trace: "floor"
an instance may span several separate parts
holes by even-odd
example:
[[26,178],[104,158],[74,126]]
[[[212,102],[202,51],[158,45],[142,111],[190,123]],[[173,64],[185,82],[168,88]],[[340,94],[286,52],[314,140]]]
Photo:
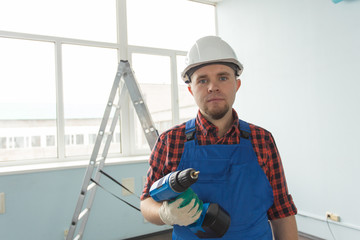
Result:
[[[133,238],[133,240],[171,240],[171,231],[166,231],[162,233],[157,235],[149,236],[145,237],[141,237]],[[304,237],[300,235],[298,240],[313,240],[310,238]]]

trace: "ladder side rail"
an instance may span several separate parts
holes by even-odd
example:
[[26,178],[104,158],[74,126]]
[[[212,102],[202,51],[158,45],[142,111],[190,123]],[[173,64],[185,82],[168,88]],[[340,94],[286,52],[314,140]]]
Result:
[[[86,215],[82,220],[80,225],[79,230],[77,235],[79,240],[80,240],[83,238],[83,234],[85,230],[86,225],[90,214],[95,197],[97,189],[98,186],[96,185],[90,190],[89,195],[89,197],[87,203],[86,209],[88,210]],[[105,159],[102,158],[99,162],[98,166],[97,166],[95,175],[94,180],[97,182],[99,182],[101,176],[100,171],[103,167],[105,163]]]
[[137,82],[133,72],[128,62],[126,62],[124,66],[126,69],[125,73],[123,77],[134,107],[136,111],[142,127],[146,138],[150,148],[152,149],[156,142],[158,137],[158,134],[154,125],[153,121],[151,117],[148,109],[144,101]]
[[94,148],[92,152],[90,160],[84,180],[84,183],[82,187],[82,192],[86,190],[87,187],[93,172],[94,166],[95,166],[98,155],[105,132],[106,126],[107,126],[109,117],[115,96],[119,87],[120,79],[121,81],[122,72],[118,69],[111,92],[109,98],[108,103],[105,109],[103,118],[101,122],[100,128],[95,142]]
[[94,165],[96,160],[98,156],[98,154],[102,141],[103,135],[105,134],[105,130],[108,123],[109,115],[110,115],[113,104],[115,97],[116,94],[119,88],[120,81],[123,74],[122,69],[119,63],[119,65],[111,91],[109,98],[100,127],[95,144],[91,157],[90,161],[90,165]]
[[[119,118],[119,114],[122,102],[125,97],[125,90],[127,89],[136,111],[150,148],[154,146],[158,137],[158,132],[157,132],[147,107],[144,101],[133,72],[128,61],[121,60],[118,65],[118,68],[113,85],[100,127],[91,156],[90,161],[85,174],[81,191],[72,220],[66,240],[72,240],[75,233],[78,221],[82,220],[80,228],[75,238],[78,240],[83,238],[83,234],[96,193],[97,186],[93,184],[89,185],[95,166],[97,167],[94,179],[98,183],[101,175],[100,170],[104,167],[106,157],[109,149],[114,131]],[[120,94],[115,112],[110,129],[110,133],[106,141],[100,160],[97,160],[105,131],[108,124],[110,114],[112,109],[115,96],[120,86],[121,77],[123,77],[125,83]],[[86,192],[90,192],[86,208],[81,212],[86,196]],[[84,215],[81,219],[80,215]]]
[[[101,161],[96,171],[95,177],[94,181],[98,182],[101,175],[99,172],[102,168],[104,164],[110,145],[112,136],[118,120],[121,104],[121,102],[125,96],[125,91],[126,87],[131,98],[138,104],[134,104],[135,109],[137,109],[137,113],[139,118],[142,122],[142,126],[148,136],[151,128],[154,133],[155,128],[153,127],[152,120],[144,102],[142,99],[142,96],[135,79],[131,69],[127,61],[122,61],[119,65],[119,69],[122,68],[123,73],[124,71],[123,77],[125,84],[120,94],[118,106],[115,112],[108,137],[106,140],[106,142],[102,156]],[[95,198],[96,188],[91,191],[88,203],[88,213],[82,221],[78,234],[80,240],[82,239],[83,235],[88,219],[91,207]],[[156,138],[153,142],[154,145],[157,138],[157,135]],[[129,91],[129,84],[131,89]],[[149,139],[147,139],[150,145]]]
[[111,125],[109,130],[110,134],[107,137],[106,141],[102,155],[101,161],[105,161],[106,158],[109,150],[113,135],[115,131],[116,126],[117,126],[120,115],[121,106],[124,98],[125,98],[126,94],[126,88],[122,88],[114,114]]
[[[122,102],[124,98],[126,93],[126,89],[124,87],[121,91],[120,95],[115,112],[114,111],[112,122],[110,128],[110,133],[107,137],[103,152],[98,165],[96,169],[94,180],[97,182],[101,181],[100,180],[101,175],[100,170],[102,170],[104,165],[105,165],[105,162],[111,142],[114,131],[118,120],[120,115],[121,103]],[[87,208],[88,210],[87,214],[82,221],[78,232],[79,240],[81,240],[90,214],[90,211],[94,201],[97,188],[97,186],[94,186],[94,187],[89,194],[90,194],[87,204]]]
[[154,124],[149,125],[148,122],[151,119],[145,109],[140,105],[136,105],[135,108],[137,110],[137,114],[140,122],[141,122],[142,127],[149,146],[151,150],[153,148],[159,136]]
[[117,72],[114,81],[110,94],[107,106],[105,109],[102,121],[100,127],[90,159],[90,161],[86,171],[78,200],[76,206],[72,219],[72,220],[66,240],[71,240],[75,233],[79,215],[82,209],[85,197],[90,180],[93,173],[94,168],[103,137],[110,113],[111,113],[112,104],[120,84],[121,77],[123,74],[122,69],[119,63]]

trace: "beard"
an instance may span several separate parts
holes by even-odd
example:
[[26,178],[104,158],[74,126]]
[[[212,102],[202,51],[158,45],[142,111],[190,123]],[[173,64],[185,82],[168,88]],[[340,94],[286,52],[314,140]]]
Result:
[[218,107],[214,109],[210,109],[207,107],[205,107],[204,112],[210,117],[215,120],[218,120],[223,118],[229,110],[230,108],[228,104],[226,104],[226,105],[220,108],[221,107]]

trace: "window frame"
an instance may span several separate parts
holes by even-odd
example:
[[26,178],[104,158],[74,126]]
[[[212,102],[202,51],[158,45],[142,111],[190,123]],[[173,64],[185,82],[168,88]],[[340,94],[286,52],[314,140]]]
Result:
[[[115,49],[118,54],[118,61],[123,60],[127,60],[131,63],[131,57],[134,53],[166,56],[170,58],[171,86],[171,95],[172,125],[179,124],[178,84],[177,63],[177,56],[186,56],[186,52],[178,50],[129,45],[127,39],[127,17],[126,0],[116,0],[117,42],[115,43],[58,37],[0,30],[0,38],[6,38],[44,42],[52,43],[54,47],[55,67],[56,112],[56,129],[55,144],[57,144],[57,158],[28,159],[0,162],[0,166],[8,167],[40,164],[57,163],[62,163],[78,161],[83,161],[82,165],[88,162],[89,156],[65,156],[65,127],[64,106],[63,71],[62,45],[66,44]],[[130,144],[134,141],[133,135],[134,131],[134,117],[137,117],[134,111],[130,106],[131,102],[129,96],[124,103],[120,116],[121,125],[120,130],[121,139],[131,139],[131,141],[121,141],[121,151],[117,154],[108,154],[108,158],[118,159],[130,157],[134,156],[134,161],[138,161],[140,155],[149,155],[150,150],[135,149],[134,144]],[[216,4],[212,2],[205,3],[204,1],[200,1],[200,3],[213,5],[215,13],[215,33],[217,34]],[[116,69],[114,69],[114,77],[116,73]]]
[[[171,101],[172,121],[172,125],[178,124],[180,120],[179,114],[178,93],[178,86],[177,63],[177,56],[181,55],[182,56],[186,56],[186,51],[166,49],[162,49],[149,47],[128,45],[128,52],[129,62],[132,63],[132,54],[144,54],[170,57],[171,88]],[[135,148],[135,145],[130,145],[130,155],[134,155],[136,153],[145,154],[149,152],[143,149],[139,149]],[[131,113],[130,114],[130,121],[129,123],[130,129],[135,129],[135,123],[134,118],[137,117],[134,112],[132,108],[130,108]],[[135,139],[131,138],[131,143]],[[134,135],[129,135],[132,136]]]

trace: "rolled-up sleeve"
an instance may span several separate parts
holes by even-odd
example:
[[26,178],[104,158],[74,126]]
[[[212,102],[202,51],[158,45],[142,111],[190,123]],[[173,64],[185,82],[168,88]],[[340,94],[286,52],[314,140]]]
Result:
[[269,174],[268,178],[271,185],[273,189],[274,200],[274,204],[268,211],[268,216],[270,220],[287,217],[293,215],[297,214],[297,209],[295,205],[291,195],[289,194],[281,158],[273,137],[270,132],[265,138],[267,145],[267,165],[269,170]]
[[153,149],[149,159],[149,167],[146,180],[141,197],[139,199],[143,200],[148,197],[149,197],[149,191],[152,184],[158,179],[162,177],[163,170],[164,164],[166,157],[166,148],[164,144],[164,135],[161,135],[158,139]]

